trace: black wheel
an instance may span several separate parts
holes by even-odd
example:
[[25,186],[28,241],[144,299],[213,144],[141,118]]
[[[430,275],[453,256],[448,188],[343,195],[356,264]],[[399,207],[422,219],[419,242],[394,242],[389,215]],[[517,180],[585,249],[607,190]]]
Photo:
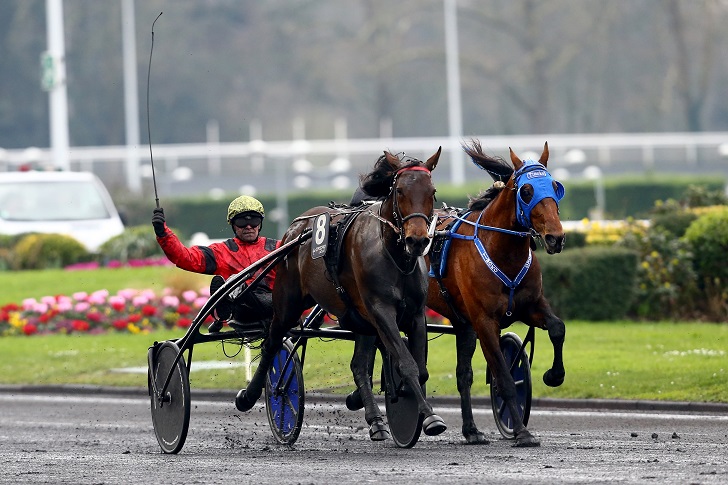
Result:
[[[500,345],[506,364],[511,369],[510,373],[515,383],[516,389],[516,399],[518,412],[525,427],[528,422],[530,413],[532,394],[532,385],[529,359],[525,350],[516,356],[522,345],[521,339],[514,333],[509,332],[501,336]],[[496,379],[487,369],[488,374],[491,378],[490,392],[492,408],[497,427],[502,435],[506,438],[511,439],[515,437],[512,412],[505,406],[504,400],[498,394],[498,387]]]
[[[190,415],[190,390],[188,373],[183,355],[175,362],[180,349],[174,342],[166,341],[149,349],[149,357],[150,367],[148,373],[148,383],[151,400],[151,410],[153,425],[158,442],[163,452],[173,454],[179,452],[184,445],[189,427]],[[153,379],[159,392],[170,374],[169,384],[161,397],[154,395],[152,384]]]
[[[417,400],[415,394],[411,388],[405,384],[399,372],[390,357],[386,356],[382,359],[383,363],[382,374],[382,384],[385,390],[386,414],[391,435],[398,448],[411,448],[416,444],[421,434],[424,417],[420,414]],[[391,375],[392,385],[386,381]],[[425,392],[424,384],[421,391]]]
[[297,353],[293,351],[294,344],[288,338],[284,343],[283,347],[274,358],[266,379],[265,392],[267,414],[269,423],[275,439],[281,444],[292,445],[298,438],[303,422],[305,394],[302,367]]

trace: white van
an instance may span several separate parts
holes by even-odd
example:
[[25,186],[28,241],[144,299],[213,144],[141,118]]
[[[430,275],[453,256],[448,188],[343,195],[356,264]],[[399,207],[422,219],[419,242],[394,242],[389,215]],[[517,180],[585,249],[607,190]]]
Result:
[[84,172],[30,171],[0,172],[0,234],[12,235],[31,232],[65,234],[73,237],[83,244],[90,252],[96,252],[101,244],[124,231],[124,226],[119,214],[105,186],[93,173]]

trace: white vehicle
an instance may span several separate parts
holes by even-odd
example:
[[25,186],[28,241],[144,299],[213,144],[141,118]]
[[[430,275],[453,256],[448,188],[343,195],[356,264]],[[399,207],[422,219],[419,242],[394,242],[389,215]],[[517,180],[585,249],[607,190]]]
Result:
[[26,172],[0,172],[0,234],[12,235],[32,232],[66,234],[80,241],[90,252],[96,252],[101,244],[124,231],[124,224],[105,186],[93,173],[83,172],[24,171]]

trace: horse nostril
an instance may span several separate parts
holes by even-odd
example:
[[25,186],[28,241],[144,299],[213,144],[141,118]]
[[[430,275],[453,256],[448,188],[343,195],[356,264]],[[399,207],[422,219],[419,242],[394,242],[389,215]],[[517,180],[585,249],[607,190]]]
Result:
[[411,249],[413,253],[417,253],[418,254],[422,252],[429,241],[427,237],[421,237],[409,236],[405,238],[405,244]]
[[544,237],[544,239],[547,247],[551,249],[555,252],[560,252],[563,247],[564,236],[556,236],[549,234]]

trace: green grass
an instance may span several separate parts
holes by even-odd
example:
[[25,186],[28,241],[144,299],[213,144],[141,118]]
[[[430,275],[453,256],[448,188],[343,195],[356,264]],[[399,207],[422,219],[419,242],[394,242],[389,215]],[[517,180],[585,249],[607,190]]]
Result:
[[[567,381],[558,388],[547,388],[540,378],[551,365],[552,350],[546,331],[537,331],[533,366],[533,397],[648,399],[687,401],[728,402],[728,324],[690,323],[585,322],[568,320],[564,356]],[[0,384],[78,384],[146,387],[146,374],[119,373],[113,369],[132,367],[145,367],[147,348],[155,341],[182,337],[183,332],[179,330],[143,335],[119,334],[0,337]],[[161,290],[169,286],[199,288],[209,283],[209,276],[192,274],[173,267],[143,267],[68,272],[60,270],[0,272],[0,305],[21,302],[24,298],[105,289],[112,293],[124,288]],[[347,341],[321,341],[316,339],[309,342],[304,371],[307,390],[347,393],[353,388],[349,364],[353,345]],[[447,335],[430,341],[428,395],[456,395],[454,336]],[[237,389],[244,386],[245,374],[243,368],[231,366],[231,369],[195,371],[190,376],[192,388]],[[211,360],[224,361],[240,350],[229,344],[207,343],[194,348],[194,362]],[[485,383],[485,363],[479,348],[473,359],[475,375],[474,395],[488,395],[489,389]],[[508,329],[525,337],[525,326],[517,324]],[[244,353],[240,353],[231,360],[242,362]]]
[[[567,338],[565,349],[566,382],[559,388],[548,388],[541,381],[542,374],[550,366],[552,351],[546,332],[538,331],[533,367],[533,397],[642,399],[689,401],[728,402],[728,325],[700,323],[659,323],[651,324],[627,322],[600,323],[584,322],[567,322]],[[78,384],[146,387],[146,374],[119,373],[113,369],[146,366],[146,350],[154,341],[182,337],[182,332],[169,331],[145,335],[113,334],[104,335],[9,337],[0,338],[0,384]],[[306,390],[346,393],[353,389],[349,363],[353,345],[347,341],[321,341],[317,339],[309,341],[304,370]],[[456,395],[454,336],[443,336],[430,342],[428,395]],[[193,371],[190,377],[192,388],[235,389],[245,386],[245,370],[231,365],[230,369]],[[193,362],[212,360],[225,361],[239,349],[227,343],[224,348],[217,342],[196,345]],[[473,359],[475,374],[474,395],[488,395],[489,390],[485,383],[485,363],[479,349]],[[526,328],[518,323],[509,329],[524,337]],[[241,352],[230,361],[242,362],[245,353]]]

